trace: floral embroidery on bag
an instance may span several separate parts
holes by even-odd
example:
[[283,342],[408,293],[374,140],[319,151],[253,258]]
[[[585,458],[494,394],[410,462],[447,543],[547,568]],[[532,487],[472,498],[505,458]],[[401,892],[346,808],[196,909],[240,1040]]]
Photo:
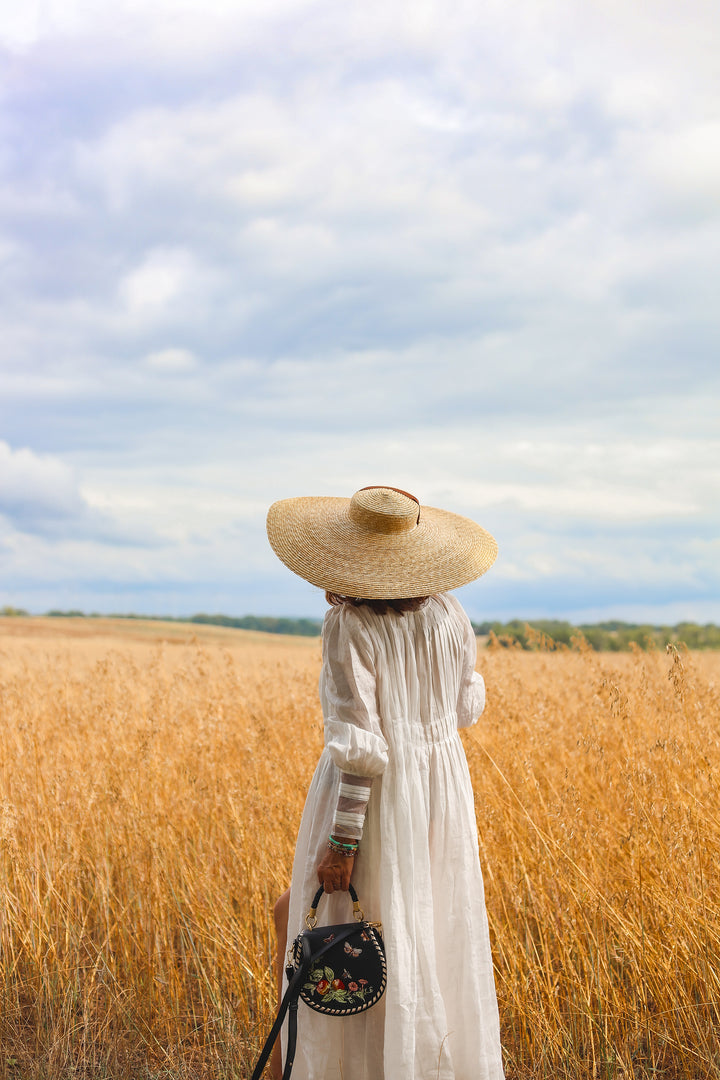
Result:
[[310,982],[305,983],[303,989],[312,990],[327,1003],[333,1001],[352,1004],[365,1001],[367,997],[373,993],[373,989],[364,978],[355,981],[346,968],[342,974],[342,978],[336,976],[332,968],[319,966],[312,969],[309,975]]

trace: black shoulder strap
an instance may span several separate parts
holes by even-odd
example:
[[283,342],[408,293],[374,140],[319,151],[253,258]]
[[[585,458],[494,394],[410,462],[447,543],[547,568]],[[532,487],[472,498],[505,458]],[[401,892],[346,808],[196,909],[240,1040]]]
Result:
[[359,924],[349,924],[343,932],[336,935],[331,942],[326,944],[314,954],[310,952],[310,944],[306,938],[302,939],[303,959],[296,971],[290,965],[286,970],[288,986],[283,998],[275,1021],[261,1053],[250,1080],[261,1080],[261,1075],[280,1032],[286,1015],[289,1009],[288,1026],[288,1046],[282,1080],[289,1080],[293,1066],[297,1037],[297,1009],[301,988],[311,964],[335,945],[351,935]]
[[[282,1001],[275,1021],[258,1060],[250,1080],[260,1080],[264,1068],[269,1058],[273,1047],[280,1033],[285,1016],[289,1008],[294,1005],[293,1014],[296,1020],[296,1010],[301,986],[306,974],[306,968],[304,964],[294,972]],[[287,1058],[291,1057],[289,1045]],[[290,1061],[290,1070],[292,1067],[292,1061]],[[282,1080],[286,1080],[285,1073]],[[292,1057],[294,1058],[294,1047]]]

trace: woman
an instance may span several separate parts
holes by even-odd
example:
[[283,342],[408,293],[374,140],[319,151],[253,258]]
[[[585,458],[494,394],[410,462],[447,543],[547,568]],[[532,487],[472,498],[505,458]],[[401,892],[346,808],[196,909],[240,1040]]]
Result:
[[[498,548],[492,536],[469,519],[420,505],[414,496],[391,487],[368,487],[347,499],[321,498],[285,499],[271,506],[266,527],[273,550],[290,569],[326,591],[331,604],[323,625],[323,663],[320,687],[325,726],[325,747],[310,786],[298,836],[290,890],[276,904],[280,979],[287,944],[304,928],[304,917],[320,881],[328,894],[318,910],[321,923],[346,922],[351,914],[346,892],[351,877],[368,918],[382,922],[388,969],[387,992],[378,1004],[362,1014],[341,1019],[324,1016],[301,1005],[293,1080],[502,1080],[498,1016],[470,777],[457,729],[475,723],[484,706],[484,682],[475,671],[476,641],[469,621],[457,600],[446,592],[476,579],[492,565]],[[279,1052],[273,1062],[274,1075],[281,1077]]]

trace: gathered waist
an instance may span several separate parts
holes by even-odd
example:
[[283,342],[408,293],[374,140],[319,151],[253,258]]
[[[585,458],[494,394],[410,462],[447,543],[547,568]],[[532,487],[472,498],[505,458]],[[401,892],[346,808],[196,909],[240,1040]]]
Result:
[[406,744],[427,745],[438,744],[458,737],[456,713],[452,712],[441,716],[436,716],[429,719],[415,718],[404,716],[394,717],[384,721],[383,726],[385,735],[389,742],[394,744],[401,743]]

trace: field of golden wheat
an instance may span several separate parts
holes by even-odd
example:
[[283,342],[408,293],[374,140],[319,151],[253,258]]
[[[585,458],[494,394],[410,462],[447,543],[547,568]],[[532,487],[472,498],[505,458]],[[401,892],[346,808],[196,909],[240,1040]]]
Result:
[[[319,642],[214,629],[104,620],[0,619],[0,1076],[18,1080],[185,1080],[247,1078],[274,1011],[271,902],[288,884],[295,831],[323,735],[317,693]],[[499,648],[481,649],[478,665],[488,684],[488,707],[478,726],[463,734],[474,785],[508,1079],[652,1078],[698,1080],[720,1074],[720,654],[597,654],[585,650],[531,653]]]

